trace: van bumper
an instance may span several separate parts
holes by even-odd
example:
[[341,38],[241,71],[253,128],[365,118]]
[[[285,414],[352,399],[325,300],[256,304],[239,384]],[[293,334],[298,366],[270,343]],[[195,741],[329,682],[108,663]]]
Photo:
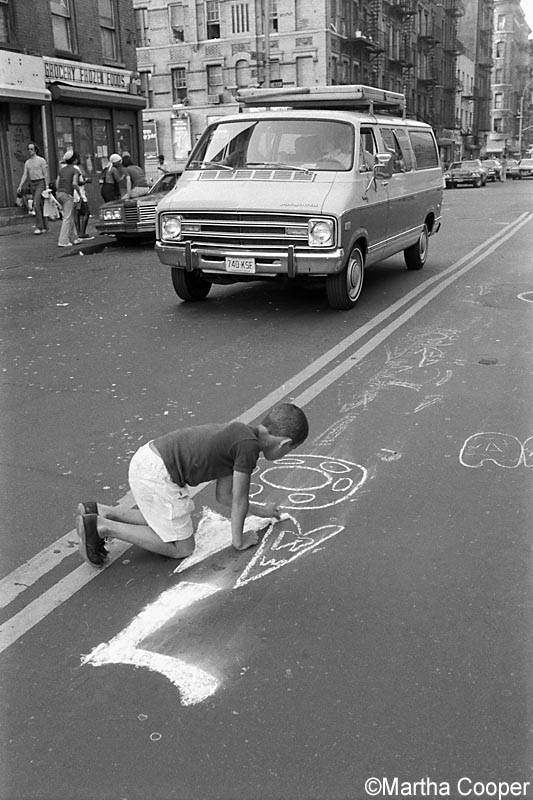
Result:
[[265,277],[281,275],[291,278],[298,276],[323,276],[340,272],[345,264],[345,252],[343,248],[328,251],[306,252],[295,251],[291,246],[282,251],[255,251],[207,250],[195,247],[189,243],[170,245],[156,240],[155,249],[161,263],[173,267],[182,268],[188,271],[200,270],[206,273],[226,274],[236,280],[244,276],[240,273],[228,272],[226,268],[226,257],[255,259],[255,273],[245,277]]

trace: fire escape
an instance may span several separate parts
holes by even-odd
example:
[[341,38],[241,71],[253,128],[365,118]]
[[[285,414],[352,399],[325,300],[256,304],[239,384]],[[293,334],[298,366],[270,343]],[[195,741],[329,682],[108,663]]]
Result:
[[353,26],[349,32],[348,39],[352,46],[354,57],[359,63],[363,83],[368,83],[380,88],[384,88],[383,45],[382,14],[382,0],[370,0],[369,4],[364,4],[364,15],[360,22],[360,27]]
[[406,111],[408,115],[414,115],[414,82],[416,61],[414,44],[416,36],[415,28],[416,0],[387,0],[387,7],[389,23],[391,34],[386,52],[388,63],[389,78],[397,80],[399,87],[394,86],[395,90],[399,89],[405,94],[407,103]]

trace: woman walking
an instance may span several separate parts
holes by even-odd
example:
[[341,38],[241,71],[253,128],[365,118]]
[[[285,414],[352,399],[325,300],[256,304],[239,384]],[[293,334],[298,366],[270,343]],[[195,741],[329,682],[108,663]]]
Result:
[[63,247],[68,247],[74,244],[78,244],[81,240],[77,238],[74,217],[74,192],[78,192],[79,176],[79,171],[76,166],[76,163],[79,158],[78,154],[69,149],[65,154],[63,161],[64,165],[61,167],[57,181],[57,199],[62,208],[63,218],[58,241],[58,246]]

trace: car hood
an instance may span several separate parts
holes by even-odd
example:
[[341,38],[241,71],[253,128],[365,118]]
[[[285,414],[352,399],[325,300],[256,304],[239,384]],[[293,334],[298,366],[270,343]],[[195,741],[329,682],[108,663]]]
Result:
[[162,198],[166,196],[167,192],[156,192],[151,194],[138,196],[140,197],[124,200],[121,199],[110,201],[101,205],[100,209],[119,207],[129,207],[141,205],[157,205]]
[[[273,208],[279,212],[317,214],[323,213],[324,204],[337,178],[325,174],[319,175],[315,173],[309,180],[279,179],[216,179],[211,180],[203,178],[181,179],[174,189],[159,202],[157,211],[214,210],[213,198],[216,198],[216,208],[246,212],[272,212]],[[292,174],[285,172],[285,176]]]

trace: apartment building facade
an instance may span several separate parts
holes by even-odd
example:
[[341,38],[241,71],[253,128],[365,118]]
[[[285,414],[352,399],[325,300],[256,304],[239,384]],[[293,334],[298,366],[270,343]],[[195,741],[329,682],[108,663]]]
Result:
[[56,177],[61,158],[69,148],[80,152],[84,172],[94,180],[86,187],[93,205],[101,203],[97,175],[114,151],[129,150],[136,160],[143,161],[142,110],[147,103],[139,93],[135,39],[135,19],[131,0],[26,0],[0,0],[0,208],[13,206],[27,153],[27,141],[35,141],[49,165],[51,179]]
[[487,144],[487,152],[497,156],[508,155],[520,157],[524,155],[533,139],[531,98],[533,89],[532,54],[532,43],[529,39],[530,29],[526,21],[522,7],[516,0],[494,0],[494,31],[492,85],[491,126]]
[[167,162],[182,163],[208,122],[239,109],[234,97],[238,89],[260,86],[284,87],[363,83],[402,92],[407,96],[407,114],[434,125],[444,159],[453,155],[456,106],[457,24],[464,11],[462,0],[291,0],[201,0],[164,1],[160,0],[134,0],[139,71],[142,91],[148,103],[144,116],[146,164],[154,164],[158,152],[164,154]]

